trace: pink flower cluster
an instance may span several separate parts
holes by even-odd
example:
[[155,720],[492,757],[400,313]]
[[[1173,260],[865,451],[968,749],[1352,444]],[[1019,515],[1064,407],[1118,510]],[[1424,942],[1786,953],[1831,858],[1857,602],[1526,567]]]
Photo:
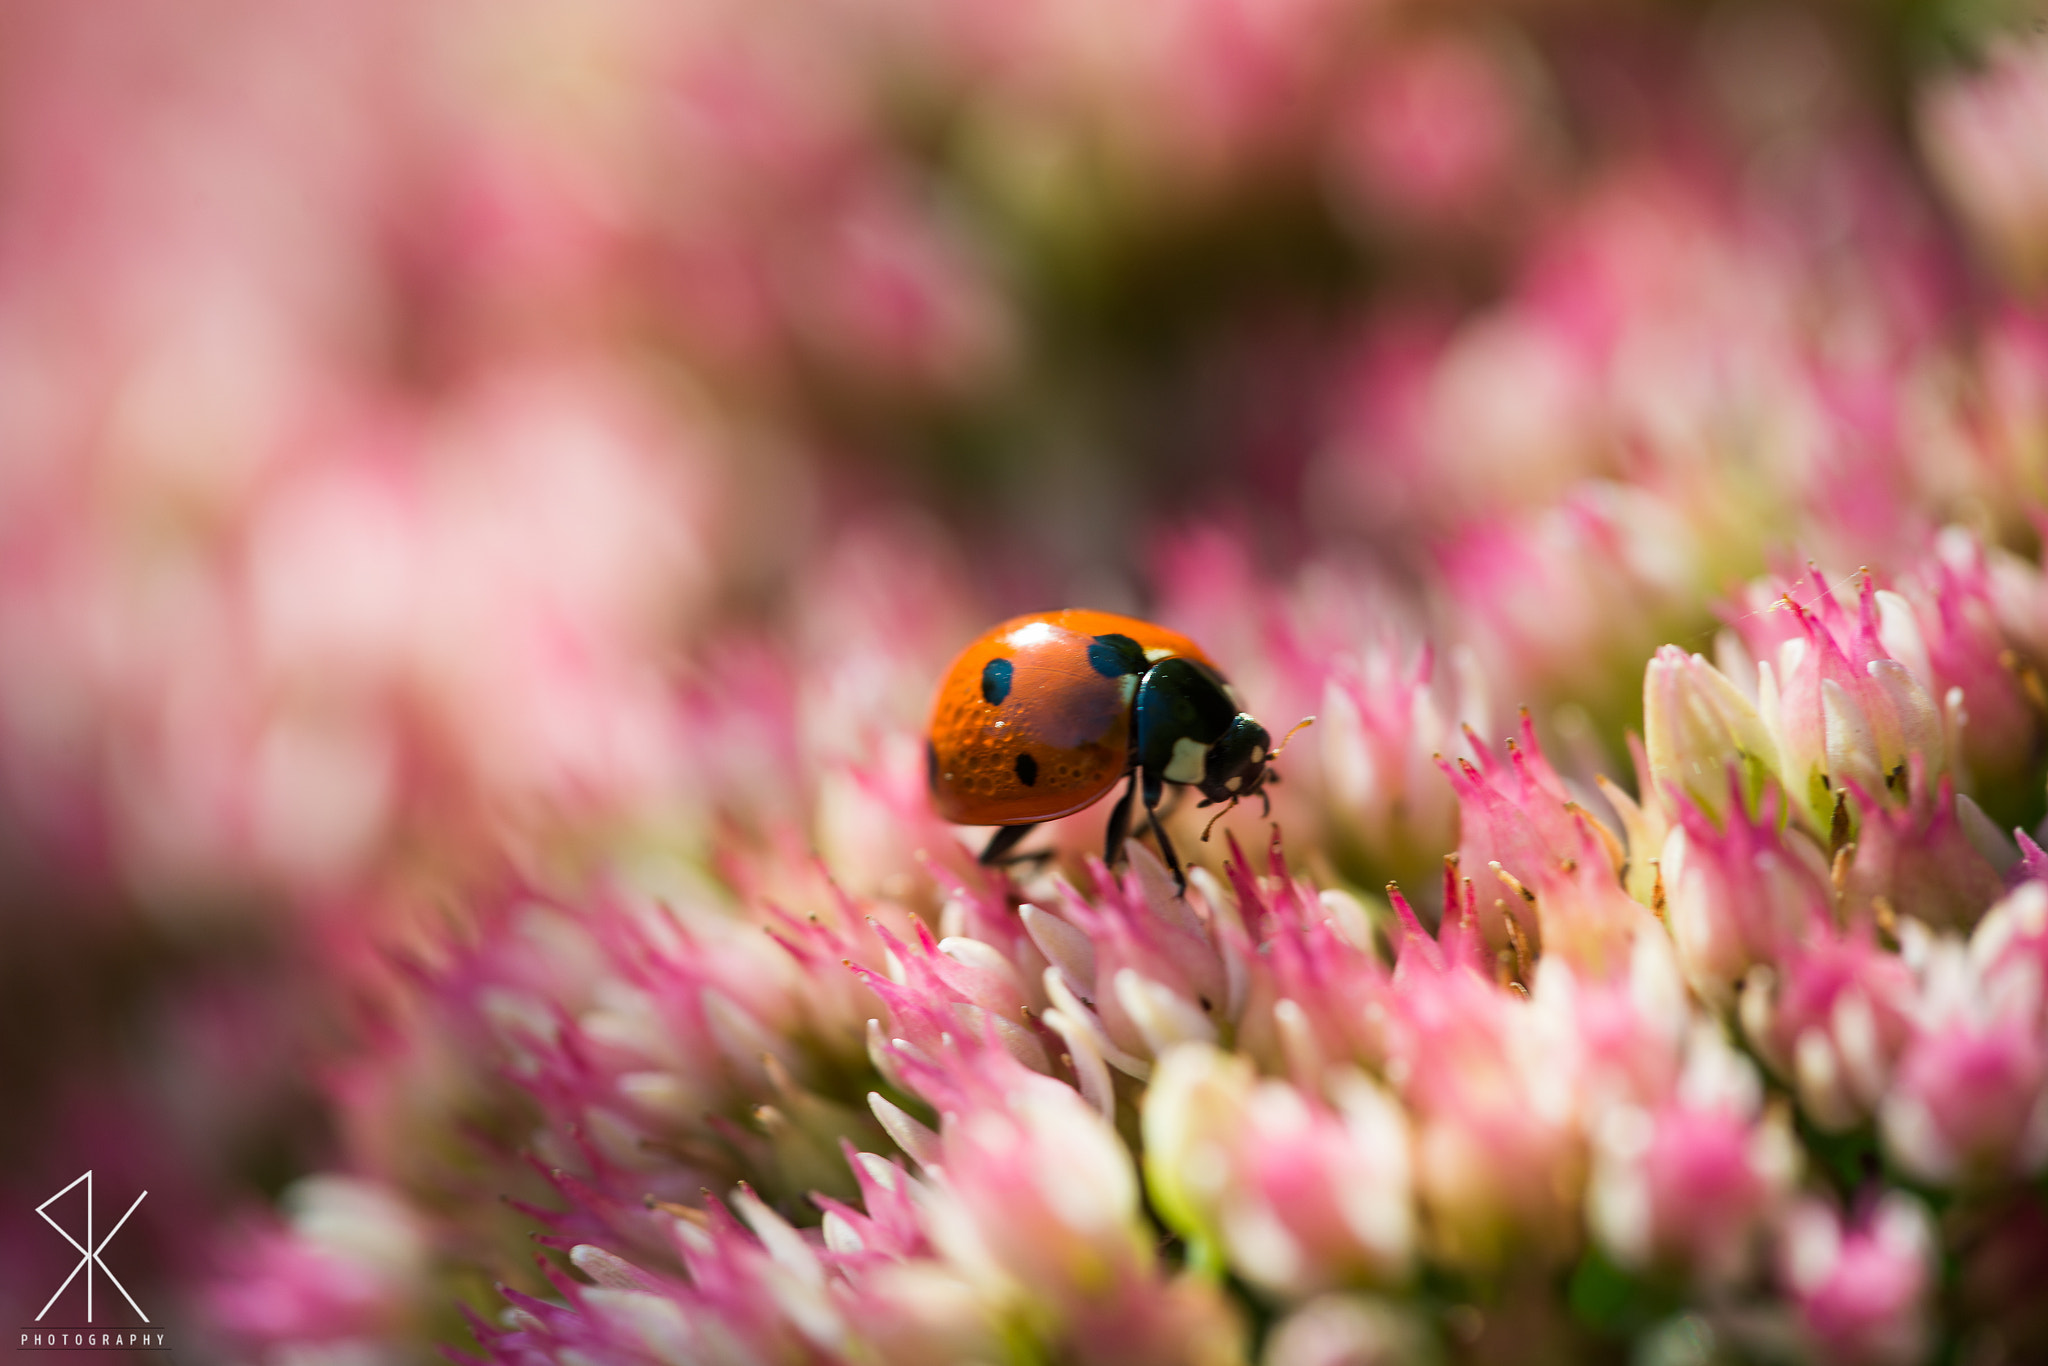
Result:
[[[1437,761],[1461,831],[1429,928],[1397,889],[1383,903],[1300,876],[1281,855],[1200,857],[1184,899],[1142,846],[1126,872],[987,874],[919,816],[917,793],[847,771],[890,822],[927,831],[922,870],[847,891],[829,870],[729,872],[725,891],[654,865],[599,899],[507,897],[470,948],[434,968],[427,1014],[357,1076],[358,1147],[405,1209],[447,1178],[422,1141],[484,1105],[502,1146],[492,1168],[561,1255],[476,1329],[487,1361],[634,1361],[649,1353],[950,1362],[1014,1348],[1071,1360],[1245,1360],[1254,1296],[1269,1362],[1436,1350],[1511,1355],[1531,1332],[1561,1351],[1612,1329],[1539,1292],[1549,1277],[1606,1277],[1674,1314],[1644,1330],[1705,1333],[1736,1350],[1852,1362],[1914,1362],[1933,1341],[1944,1256],[2007,1315],[1994,1267],[1946,1243],[1925,1198],[1998,1208],[2048,1166],[2048,888],[2032,841],[2011,842],[1956,785],[1980,776],[1959,757],[2032,742],[2033,711],[1996,705],[2014,686],[1989,558],[1956,534],[1888,589],[1869,574],[1747,613],[1734,606],[1720,666],[1670,648],[1648,664],[1636,800],[1609,782],[1586,790],[1551,764],[1528,716],[1517,739]],[[320,1277],[321,1235],[302,1231],[223,1315],[248,1339],[283,1343],[334,1336],[325,1301],[288,1288]],[[432,1279],[394,1279],[351,1330],[429,1311]],[[448,1056],[492,1057],[506,1080],[466,1092],[418,1074]],[[1381,672],[1346,685],[1412,705],[1418,674]],[[1362,736],[1310,731],[1324,774]],[[444,1222],[440,1255],[456,1260],[487,1228]],[[1430,733],[1387,730],[1382,752],[1413,757]],[[305,1303],[283,1326],[237,1307]],[[1423,1283],[1461,1287],[1450,1304],[1412,1298]],[[2040,571],[2000,559],[2014,585]]]
[[[1275,849],[1264,877],[1239,852],[1180,899],[1148,852],[1121,879],[1095,864],[1085,892],[1058,876],[1037,878],[1014,910],[1003,878],[945,878],[936,929],[890,898],[860,902],[815,881],[800,908],[770,911],[767,937],[702,895],[606,900],[573,915],[522,902],[479,952],[441,973],[443,1006],[482,1029],[544,1121],[536,1136],[557,1212],[538,1216],[590,1284],[550,1271],[559,1302],[519,1295],[502,1326],[479,1330],[492,1360],[631,1360],[668,1350],[952,1361],[1022,1339],[1067,1359],[1238,1360],[1245,1324],[1216,1279],[1227,1270],[1279,1307],[1360,1335],[1359,1349],[1442,1330],[1385,1301],[1431,1267],[1476,1279],[1601,1254],[1632,1274],[1666,1276],[1740,1298],[1783,1296],[1770,1331],[1805,1335],[1842,1359],[1888,1360],[1923,1335],[1932,1255],[1917,1207],[1896,1196],[1870,1235],[1806,1197],[1788,1112],[1733,1041],[1795,1039],[1797,1096],[1817,1123],[1841,1123],[1814,1098],[1813,1029],[1854,1017],[1846,992],[1889,986],[1899,1028],[1877,1089],[1889,1150],[1926,1180],[1954,1180],[1961,1168],[1923,1165],[1933,1139],[1892,1118],[1916,1103],[1914,1049],[1957,1048],[1942,973],[2011,971],[2038,938],[2048,894],[2031,884],[1983,922],[1973,949],[1931,941],[1905,958],[1840,933],[1823,861],[1732,968],[1681,927],[1738,935],[1759,903],[1728,880],[1799,865],[1800,829],[1778,826],[1776,789],[1713,816],[1667,788],[1670,934],[1623,886],[1622,842],[1575,803],[1528,733],[1507,760],[1486,751],[1458,777],[1466,847],[1446,876],[1442,932],[1430,935],[1397,892],[1383,910],[1291,875]],[[1993,1147],[2005,1111],[1974,1122],[1941,1097],[1942,1116],[1988,1129],[1993,1180],[2022,1175],[2041,1157]],[[1685,982],[1741,974],[1741,1010],[1694,1005]],[[695,1186],[744,1179],[727,1203],[695,1206]],[[1842,1277],[1890,1276],[1899,1289],[1874,1302]],[[1808,979],[1827,970],[1849,983],[1830,1008]],[[1163,1263],[1145,1209],[1183,1244]],[[2010,1017],[2020,1038],[2042,1037],[2032,1013]],[[1954,1069],[1935,1064],[1929,1080],[1955,1089]],[[1731,1314],[1722,1332],[1767,1331]],[[1777,995],[1759,963],[1786,972]]]

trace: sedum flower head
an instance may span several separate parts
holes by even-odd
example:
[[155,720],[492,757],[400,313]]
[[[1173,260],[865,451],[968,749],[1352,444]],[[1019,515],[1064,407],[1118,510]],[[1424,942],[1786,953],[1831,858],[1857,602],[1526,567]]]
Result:
[[1787,1220],[1780,1252],[1782,1278],[1795,1303],[1798,1325],[1810,1351],[1825,1361],[1881,1366],[1922,1360],[1926,1354],[1935,1239],[1932,1221],[1924,1205],[1909,1195],[1894,1191],[1859,1216],[1846,1219],[1817,1201],[1802,1204]]
[[1676,950],[1695,988],[1711,1000],[1726,1002],[1746,971],[1756,964],[1774,963],[1833,923],[1834,894],[1825,856],[1801,828],[1780,823],[1781,793],[1774,787],[1763,791],[1755,816],[1741,809],[1738,779],[1730,774],[1727,825],[1718,828],[1702,810],[1688,802],[1679,804],[1674,825],[1663,847],[1660,866],[1668,922]]
[[1195,1261],[1218,1260],[1274,1296],[1295,1300],[1344,1286],[1400,1285],[1409,1274],[1415,1234],[1405,1114],[1377,1083],[1353,1069],[1332,1070],[1318,1092],[1305,1093],[1286,1080],[1259,1080],[1248,1061],[1193,1042],[1179,1046],[1162,1059],[1145,1096],[1143,1123],[1148,1186],[1168,1224],[1198,1245]]
[[1644,687],[1644,737],[1650,780],[1659,789],[1675,790],[1720,820],[1729,816],[1730,769],[1739,775],[1736,793],[1752,810],[1766,780],[1781,780],[1778,751],[1753,702],[1727,676],[1700,656],[1665,645],[1655,655],[1647,668]]
[[1941,772],[1946,758],[1943,717],[1925,681],[1895,657],[1880,629],[1880,597],[1866,574],[1853,615],[1825,588],[1810,610],[1786,597],[1785,604],[1798,629],[1781,642],[1775,660],[1759,660],[1759,713],[1778,743],[1779,767],[1791,792],[1817,830],[1831,831],[1839,820],[1854,819],[1845,806],[1850,788],[1860,789],[1865,803],[1903,791],[1909,758],[1916,756],[1929,774]]

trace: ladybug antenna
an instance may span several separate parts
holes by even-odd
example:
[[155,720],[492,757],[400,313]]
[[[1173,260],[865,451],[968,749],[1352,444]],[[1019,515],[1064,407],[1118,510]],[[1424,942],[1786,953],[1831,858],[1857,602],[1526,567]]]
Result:
[[1201,837],[1201,842],[1207,842],[1215,824],[1236,807],[1240,798],[1233,796],[1227,804],[1213,816],[1205,827]]
[[1269,763],[1279,757],[1293,737],[1303,729],[1315,723],[1317,718],[1312,715],[1303,718],[1294,725],[1283,738],[1279,746],[1274,749],[1268,757]]

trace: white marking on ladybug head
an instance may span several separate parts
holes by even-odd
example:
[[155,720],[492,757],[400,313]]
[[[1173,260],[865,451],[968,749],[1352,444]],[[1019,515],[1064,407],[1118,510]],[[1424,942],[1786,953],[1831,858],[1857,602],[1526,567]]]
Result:
[[1167,658],[1173,657],[1175,651],[1166,647],[1153,647],[1145,651],[1145,657],[1148,662],[1155,663]]
[[1234,793],[1239,789],[1243,781],[1241,775],[1232,775],[1226,780],[1224,785],[1227,790]]
[[1251,762],[1255,764],[1263,762],[1267,756],[1264,746],[1260,745],[1255,745],[1252,750],[1250,756]]
[[1206,759],[1210,746],[1184,736],[1175,741],[1171,759],[1161,776],[1168,781],[1186,784],[1198,783],[1204,774]]
[[1128,706],[1135,694],[1140,676],[1136,674],[1124,674],[1117,680],[1122,700]]

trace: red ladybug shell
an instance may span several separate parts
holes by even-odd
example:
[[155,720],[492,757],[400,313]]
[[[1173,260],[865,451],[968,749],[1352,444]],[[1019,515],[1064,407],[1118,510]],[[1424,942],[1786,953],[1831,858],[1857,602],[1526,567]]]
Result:
[[1215,667],[1187,636],[1138,619],[1083,608],[1020,616],[996,626],[968,646],[950,666],[935,696],[928,733],[931,788],[937,813],[950,822],[974,825],[1015,825],[1053,819],[1085,808],[1106,793],[1128,771],[1132,698],[1139,676],[1107,677],[1090,663],[1089,650],[1102,635],[1121,635],[1136,641],[1152,662],[1179,655]]

